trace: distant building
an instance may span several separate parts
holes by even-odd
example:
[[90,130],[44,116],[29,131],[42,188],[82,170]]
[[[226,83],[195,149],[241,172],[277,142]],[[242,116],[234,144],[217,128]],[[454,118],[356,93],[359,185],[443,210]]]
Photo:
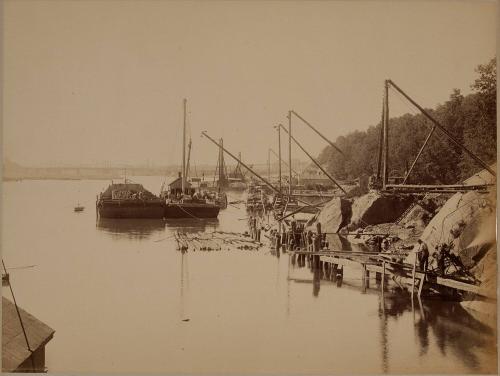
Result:
[[310,186],[311,187],[315,187],[319,185],[325,187],[331,187],[332,183],[330,179],[317,167],[313,165],[309,165],[301,172],[299,177],[300,183],[306,187]]

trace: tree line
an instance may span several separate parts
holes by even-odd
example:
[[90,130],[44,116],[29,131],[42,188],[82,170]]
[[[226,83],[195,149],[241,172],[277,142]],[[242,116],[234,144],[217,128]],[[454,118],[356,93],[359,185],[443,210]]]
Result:
[[[464,96],[458,88],[453,90],[448,101],[432,109],[425,109],[463,145],[489,165],[496,161],[496,58],[476,68],[477,78],[470,86],[474,93]],[[468,154],[449,140],[440,130],[436,129],[408,179],[408,183],[433,184],[453,184],[463,180],[482,169]],[[322,150],[318,158],[319,162],[335,177],[342,180],[354,179],[364,174],[371,175],[376,174],[381,123],[371,126],[365,131],[355,131],[336,139],[335,145],[344,152],[345,157],[329,146]],[[389,176],[404,176],[424,142],[433,125],[423,114],[406,114],[389,120]]]

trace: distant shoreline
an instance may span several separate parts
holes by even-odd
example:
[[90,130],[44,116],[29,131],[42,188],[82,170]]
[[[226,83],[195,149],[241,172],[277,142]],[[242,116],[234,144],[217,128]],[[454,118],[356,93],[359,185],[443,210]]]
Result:
[[[19,178],[7,177],[3,177],[2,181],[6,182],[13,181],[34,180],[60,180],[62,181],[67,180],[71,180],[75,181],[80,180],[109,180],[122,179],[123,177],[121,176],[119,177],[110,177],[112,178],[104,177],[83,177],[79,178],[67,177],[23,177]],[[153,176],[162,176],[160,175],[150,175]]]

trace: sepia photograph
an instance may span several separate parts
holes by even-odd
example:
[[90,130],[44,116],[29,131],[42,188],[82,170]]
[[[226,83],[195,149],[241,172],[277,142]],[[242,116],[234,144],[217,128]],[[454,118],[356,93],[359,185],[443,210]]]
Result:
[[1,0],[1,169],[2,373],[330,375],[365,374],[497,374],[497,42],[498,0],[220,1],[182,0]]

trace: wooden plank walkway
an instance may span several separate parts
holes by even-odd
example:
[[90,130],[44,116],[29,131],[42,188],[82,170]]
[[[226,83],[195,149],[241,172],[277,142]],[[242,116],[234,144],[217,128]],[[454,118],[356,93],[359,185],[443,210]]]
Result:
[[[391,261],[380,255],[375,253],[361,252],[335,251],[324,251],[313,252],[302,250],[287,252],[292,255],[299,255],[318,256],[321,262],[339,265],[361,270],[364,278],[367,273],[380,273],[384,282],[385,280],[384,276],[397,276],[401,282],[417,288],[419,297],[422,291],[425,277],[425,282],[431,286],[443,286],[458,290],[481,295],[479,286],[463,282],[448,278],[439,277],[429,273],[425,274],[416,270],[417,267]],[[394,273],[389,266],[395,266],[407,272],[412,274],[412,278]]]
[[383,192],[413,193],[454,193],[458,192],[479,191],[488,191],[493,184],[469,185],[416,185],[388,184]]

